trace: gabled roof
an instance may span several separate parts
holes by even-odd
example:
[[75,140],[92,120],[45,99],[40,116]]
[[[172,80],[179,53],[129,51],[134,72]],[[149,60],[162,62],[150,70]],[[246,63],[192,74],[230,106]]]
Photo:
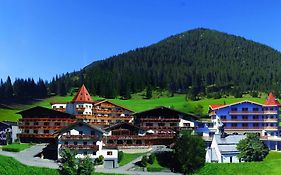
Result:
[[8,126],[18,126],[17,122],[5,121],[1,121],[0,123],[2,123]]
[[131,128],[135,130],[140,130],[145,131],[145,130],[132,124],[124,122],[119,122],[121,123],[116,123],[105,128],[103,129],[106,131],[115,130],[113,129],[120,128]]
[[263,104],[255,102],[249,100],[245,100],[243,101],[237,102],[230,104],[226,105],[218,104],[213,104],[208,106],[213,110],[215,110],[227,107],[238,104],[245,103],[250,103],[255,104],[261,106],[263,106]]
[[83,125],[90,128],[98,131],[102,133],[104,133],[104,130],[96,126],[92,125],[89,124],[81,121],[77,121],[79,122],[76,122],[64,128],[63,128],[60,130],[54,133],[55,134],[60,134],[72,129],[73,128],[78,125]]
[[51,109],[39,106],[38,106],[25,110],[19,112],[16,114],[21,114],[24,119],[26,117],[31,118],[75,118],[75,116],[67,113],[61,112]]
[[208,106],[210,107],[210,108],[214,110],[222,107],[226,105],[222,104],[212,104]]
[[158,107],[151,109],[139,112],[137,113],[132,114],[136,116],[154,115],[164,116],[168,116],[172,114],[173,115],[181,115],[186,118],[190,118],[195,120],[199,119],[198,117],[192,114],[190,114],[178,111],[174,109],[163,106],[159,106],[161,107]]
[[76,102],[92,103],[94,102],[89,93],[84,84],[83,84],[81,88],[79,90],[74,97],[72,101],[73,103]]
[[94,102],[94,106],[96,106],[102,103],[108,102],[109,103],[113,105],[117,106],[126,110],[130,112],[134,112],[134,111],[122,106],[112,102],[108,100],[102,100]]
[[274,95],[272,94],[274,93],[270,92],[264,104],[264,106],[281,106],[281,105]]

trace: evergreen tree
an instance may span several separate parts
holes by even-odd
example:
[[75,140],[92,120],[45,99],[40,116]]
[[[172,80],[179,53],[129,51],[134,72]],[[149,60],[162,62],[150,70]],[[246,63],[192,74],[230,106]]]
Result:
[[7,98],[12,98],[13,96],[13,88],[12,83],[10,77],[9,75],[4,85],[4,97]]
[[152,90],[151,86],[148,86],[146,90],[146,96],[145,94],[146,98],[147,99],[151,99],[152,97]]

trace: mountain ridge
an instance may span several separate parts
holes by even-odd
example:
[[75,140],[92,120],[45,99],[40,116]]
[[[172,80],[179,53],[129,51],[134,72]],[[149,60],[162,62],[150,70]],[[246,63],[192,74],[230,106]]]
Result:
[[252,91],[267,91],[272,90],[279,94],[281,78],[279,76],[281,73],[281,53],[277,50],[263,44],[238,36],[204,28],[198,28],[171,36],[149,46],[134,49],[108,58],[104,60],[96,61],[85,67],[82,71],[73,73],[59,79],[66,81],[67,89],[72,86],[78,86],[83,82],[95,94],[112,99],[118,95],[125,96],[130,96],[127,94],[141,91],[149,86],[153,88],[169,89],[172,92],[186,92],[190,90],[196,95],[200,93],[206,94],[216,92],[230,92],[234,89],[239,92]]

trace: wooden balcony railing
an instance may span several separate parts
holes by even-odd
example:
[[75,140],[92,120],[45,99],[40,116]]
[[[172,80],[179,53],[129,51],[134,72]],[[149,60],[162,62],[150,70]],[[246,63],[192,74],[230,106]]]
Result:
[[24,133],[20,133],[16,135],[19,137],[23,137],[38,138],[54,138],[56,137],[52,134],[34,134]]
[[180,119],[176,118],[141,118],[140,120],[144,122],[147,121],[153,121],[157,122],[162,121],[169,121],[176,122],[180,122]]
[[37,129],[46,130],[58,130],[63,128],[67,126],[41,126],[27,125],[19,125],[19,128],[22,129],[35,129],[39,130]]
[[61,147],[62,148],[77,149],[85,149],[98,150],[98,145],[86,145],[76,144],[78,145],[71,144],[65,145],[67,144],[62,144]]
[[154,129],[158,130],[163,129],[179,129],[179,126],[141,126],[141,128],[148,129]]
[[76,111],[84,111],[86,109],[83,107],[76,107]]
[[98,139],[98,136],[94,135],[63,135],[59,138],[62,140],[94,140]]
[[144,140],[161,139],[173,139],[175,136],[175,134],[154,134],[150,135],[146,135],[142,136],[136,135],[130,135],[126,136],[122,135],[118,135],[106,136],[105,139],[110,140]]
[[77,121],[75,119],[65,118],[22,118],[18,120],[21,122],[22,121],[29,121],[33,122],[31,121],[42,122],[60,122],[69,123],[73,123]]

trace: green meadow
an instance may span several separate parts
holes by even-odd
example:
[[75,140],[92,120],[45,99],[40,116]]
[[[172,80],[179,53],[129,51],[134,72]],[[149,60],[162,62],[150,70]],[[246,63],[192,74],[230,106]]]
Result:
[[207,164],[200,170],[195,174],[198,175],[276,175],[280,174],[281,170],[281,165],[280,167],[281,161],[281,153],[279,152],[271,151],[264,161],[258,162],[237,163],[225,163],[221,164],[217,163],[211,163]]
[[[265,100],[265,96],[258,98],[253,98],[247,95],[242,98],[227,97],[218,99],[211,99],[203,98],[197,101],[193,101],[186,99],[186,96],[182,94],[175,94],[172,98],[165,93],[154,93],[152,99],[144,99],[143,93],[139,93],[137,94],[133,94],[131,99],[127,100],[115,99],[108,99],[111,101],[119,105],[123,106],[136,112],[138,112],[160,106],[164,106],[173,108],[180,111],[188,113],[194,113],[195,106],[202,105],[203,107],[203,113],[207,115],[208,109],[209,104],[227,104],[234,103],[239,101],[248,100],[260,103],[263,103]],[[67,102],[72,100],[73,96],[55,96],[53,97],[47,98],[43,100],[35,101],[33,103],[25,104],[14,104],[10,105],[8,109],[0,108],[0,121],[6,120],[13,121],[17,121],[21,116],[15,113],[35,106],[41,106],[49,108],[51,107],[50,102]],[[104,99],[96,96],[92,96],[94,100]]]

